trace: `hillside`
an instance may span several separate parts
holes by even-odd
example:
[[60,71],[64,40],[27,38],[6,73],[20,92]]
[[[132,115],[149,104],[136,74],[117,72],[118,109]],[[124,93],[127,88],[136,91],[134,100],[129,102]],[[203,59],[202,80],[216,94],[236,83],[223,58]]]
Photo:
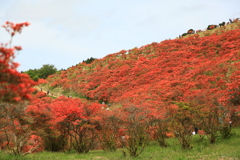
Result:
[[[17,156],[23,156],[36,152],[45,151],[58,152],[75,151],[80,154],[85,154],[92,150],[98,150],[102,149],[107,152],[115,152],[122,151],[124,157],[138,157],[146,148],[150,149],[150,143],[156,143],[163,148],[173,148],[177,145],[185,150],[199,149],[194,144],[195,139],[199,145],[213,144],[226,139],[237,138],[237,134],[233,133],[233,129],[240,126],[240,23],[238,22],[197,34],[193,34],[172,40],[166,40],[159,43],[155,42],[141,47],[110,54],[103,58],[94,60],[88,63],[83,62],[48,77],[46,82],[43,78],[36,82],[32,81],[27,74],[15,72],[16,65],[8,66],[12,59],[8,57],[14,56],[14,49],[1,48],[2,52],[8,56],[3,56],[3,68],[2,73],[6,74],[9,81],[3,81],[3,91],[10,100],[1,102],[1,116],[0,149],[9,154]],[[14,24],[8,22],[6,28],[16,29]],[[31,85],[40,89],[36,94],[30,95],[34,90]],[[231,155],[218,155],[226,157],[238,156],[235,152]],[[25,23],[15,25],[22,27]],[[10,89],[17,92],[10,93]],[[18,93],[22,97],[15,97]],[[215,145],[209,145],[212,149]],[[22,101],[26,99],[30,101]]]
[[[66,70],[53,75],[48,78],[49,84],[42,87],[52,86],[49,88],[52,93],[56,90],[60,94],[64,94],[87,98],[89,100],[95,100],[108,103],[121,104],[128,101],[135,104],[140,104],[144,106],[149,107],[161,105],[166,102],[177,101],[187,101],[205,97],[210,95],[222,101],[228,100],[232,101],[235,105],[239,105],[239,95],[235,96],[239,90],[238,85],[240,82],[239,78],[240,40],[240,22],[219,28],[191,35],[184,38],[163,41],[159,43],[154,42],[139,48],[135,48],[128,50],[123,50],[114,54],[110,54],[103,58],[95,60],[90,64],[81,63]],[[229,99],[230,95],[233,98]]]

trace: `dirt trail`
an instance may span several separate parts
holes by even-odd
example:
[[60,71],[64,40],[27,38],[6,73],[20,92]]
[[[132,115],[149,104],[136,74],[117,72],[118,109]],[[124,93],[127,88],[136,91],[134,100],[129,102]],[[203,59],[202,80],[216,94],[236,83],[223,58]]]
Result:
[[[41,91],[45,93],[49,96],[51,96],[57,98],[61,96],[62,95],[59,96],[55,95],[49,91],[44,89],[41,87],[37,86],[36,89],[39,91]],[[110,106],[109,106],[105,108],[103,106],[102,109],[103,110],[109,111],[110,110]],[[72,97],[71,95],[70,97]]]
[[39,87],[36,87],[38,91],[41,91],[45,93],[49,96],[51,96],[57,98],[60,96],[55,95],[49,91],[48,90],[44,90],[44,89],[38,86]]

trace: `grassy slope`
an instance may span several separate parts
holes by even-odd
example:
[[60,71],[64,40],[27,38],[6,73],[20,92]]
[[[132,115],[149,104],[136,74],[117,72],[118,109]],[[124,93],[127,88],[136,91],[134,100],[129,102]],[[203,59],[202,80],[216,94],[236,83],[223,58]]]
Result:
[[44,152],[32,154],[22,158],[21,157],[17,158],[0,152],[0,160],[13,160],[17,159],[26,160],[41,160],[46,159],[57,160],[55,159],[62,160],[95,160],[100,159],[104,160],[137,159],[143,160],[150,159],[155,160],[164,159],[168,160],[173,160],[202,159],[206,160],[227,159],[240,159],[240,127],[234,129],[235,134],[232,138],[228,139],[220,139],[214,144],[209,144],[209,143],[205,136],[201,142],[199,135],[194,135],[192,141],[193,139],[193,149],[185,151],[181,149],[177,142],[177,139],[172,138],[168,140],[169,147],[165,148],[161,148],[155,143],[151,143],[146,147],[144,151],[139,157],[133,158],[128,156],[126,157],[123,156],[122,151],[124,149],[119,149],[115,152],[105,152],[101,150],[97,150],[91,151],[86,154],[79,154],[72,152],[63,153],[61,152],[57,153],[49,152]]

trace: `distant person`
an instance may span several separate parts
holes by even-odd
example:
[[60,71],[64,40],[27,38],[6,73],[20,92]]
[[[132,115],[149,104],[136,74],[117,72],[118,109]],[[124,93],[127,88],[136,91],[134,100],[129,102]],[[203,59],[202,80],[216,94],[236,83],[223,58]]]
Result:
[[195,127],[195,134],[198,134],[198,129],[199,128]]

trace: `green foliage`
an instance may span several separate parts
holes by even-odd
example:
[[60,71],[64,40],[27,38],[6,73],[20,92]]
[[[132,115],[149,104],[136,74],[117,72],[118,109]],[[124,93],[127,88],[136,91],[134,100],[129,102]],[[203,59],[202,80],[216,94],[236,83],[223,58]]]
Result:
[[86,59],[88,60],[83,60],[83,62],[87,63],[85,64],[90,64],[96,59],[92,57],[90,58]]
[[57,70],[54,65],[47,64],[43,65],[40,69],[30,69],[27,71],[24,72],[29,75],[32,80],[36,81],[41,78],[42,79],[46,79],[48,76],[53,74],[57,72]]
[[196,114],[197,110],[198,109],[194,107],[187,103],[183,102],[176,102],[175,104],[179,107],[172,116],[172,125],[171,125],[183,149],[190,149],[192,148],[191,143],[191,139],[192,137],[191,135],[195,122],[196,124],[194,114]]
[[233,135],[231,125],[230,123],[229,125],[225,125],[220,129],[220,133],[223,138],[229,138]]
[[57,72],[57,70],[54,65],[46,64],[44,65],[38,70],[39,75],[39,79],[40,78],[46,79],[48,76],[53,74]]
[[180,108],[184,110],[188,110],[189,108],[189,104],[184,102],[177,102],[176,105]]
[[37,81],[39,78],[39,74],[37,69],[29,69],[29,70],[25,72],[25,73],[29,75],[32,80]]

